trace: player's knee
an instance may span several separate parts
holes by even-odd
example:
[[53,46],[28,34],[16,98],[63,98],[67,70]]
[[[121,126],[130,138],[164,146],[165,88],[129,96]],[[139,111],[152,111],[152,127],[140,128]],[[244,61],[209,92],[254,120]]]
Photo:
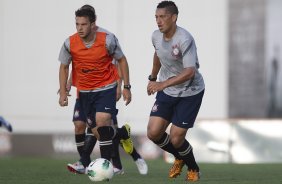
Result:
[[74,127],[75,131],[75,134],[83,134],[84,133],[86,128],[86,124],[82,122],[74,122],[75,129]]
[[157,141],[161,138],[161,134],[159,132],[148,129],[147,132],[147,137],[152,141]]
[[97,130],[98,133],[101,141],[109,140],[113,139],[115,132],[112,126],[100,126],[102,127],[98,127]]
[[166,127],[167,127],[165,123],[161,122],[161,123],[157,121],[155,122],[150,120],[147,127],[147,137],[154,142],[157,141],[159,141],[162,137],[165,131],[166,131]]
[[181,137],[170,137],[170,141],[175,148],[177,148],[182,147],[180,146],[184,143],[184,139]]

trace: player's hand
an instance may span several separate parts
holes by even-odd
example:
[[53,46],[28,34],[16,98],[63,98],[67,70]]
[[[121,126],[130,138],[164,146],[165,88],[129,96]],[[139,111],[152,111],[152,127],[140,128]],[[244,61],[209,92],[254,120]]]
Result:
[[149,81],[147,87],[147,93],[149,96],[154,94],[155,92],[155,90],[153,88],[153,84],[154,82],[153,81]]
[[147,86],[147,93],[148,95],[152,95],[157,92],[160,91],[162,91],[165,87],[164,83],[162,82],[149,81],[148,85]]
[[68,106],[68,93],[60,93],[59,102],[60,106],[65,107],[63,106]]
[[126,103],[124,104],[127,105],[131,102],[131,91],[127,89],[123,89],[123,99]]

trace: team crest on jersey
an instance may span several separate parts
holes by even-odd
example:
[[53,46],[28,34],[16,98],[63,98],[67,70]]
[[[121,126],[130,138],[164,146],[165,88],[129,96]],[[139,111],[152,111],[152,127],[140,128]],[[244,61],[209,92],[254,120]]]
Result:
[[155,105],[153,106],[151,111],[153,112],[157,112],[158,110],[158,105],[157,104],[153,104]]
[[78,118],[79,116],[79,111],[77,109],[74,113],[74,118]]
[[177,59],[181,57],[180,46],[176,44],[177,45],[173,45],[172,48],[172,53],[171,51],[172,56],[176,58]]

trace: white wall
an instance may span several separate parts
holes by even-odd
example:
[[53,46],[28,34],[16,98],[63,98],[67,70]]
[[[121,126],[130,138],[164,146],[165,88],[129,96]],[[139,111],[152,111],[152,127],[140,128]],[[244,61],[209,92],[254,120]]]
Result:
[[[127,57],[130,67],[133,101],[129,106],[125,107],[123,102],[118,103],[120,110],[119,119],[121,124],[128,120],[132,128],[133,133],[145,133],[148,117],[154,98],[146,95],[147,76],[151,72],[153,49],[151,42],[151,33],[157,28],[155,22],[155,9],[159,1],[125,0],[114,1],[110,0],[81,0],[71,1],[63,0],[59,1],[53,0],[0,0],[0,111],[0,115],[2,115],[12,123],[16,132],[59,132],[70,131],[74,128],[71,122],[74,98],[71,98],[70,106],[63,108],[59,107],[56,92],[58,88],[58,71],[59,63],[57,59],[61,45],[68,36],[75,32],[74,11],[87,2],[94,6],[98,16],[97,24],[116,34]],[[195,37],[201,66],[200,70],[205,78],[206,86],[206,92],[198,118],[226,118],[227,114],[227,16],[227,0],[212,1],[208,0],[175,0],[180,12],[178,22],[179,26],[187,28]]]
[[282,95],[281,97],[282,89],[282,33],[281,35],[282,29],[281,19],[282,17],[282,13],[281,9],[282,5],[282,1],[278,0],[269,0],[269,2],[267,7],[267,11],[266,24],[267,22],[266,31],[266,67],[268,70],[267,76],[268,78],[268,84],[272,83],[271,82],[271,77],[270,77],[273,72],[272,70],[271,72],[271,62],[275,57],[278,61],[277,76],[275,96],[276,105],[280,113],[282,110]]

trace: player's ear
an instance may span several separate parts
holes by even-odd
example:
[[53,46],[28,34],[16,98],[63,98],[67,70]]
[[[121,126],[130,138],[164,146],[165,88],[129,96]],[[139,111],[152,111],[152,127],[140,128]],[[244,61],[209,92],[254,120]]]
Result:
[[173,14],[172,17],[173,22],[176,22],[177,20],[178,15],[177,14]]
[[94,29],[96,25],[95,22],[92,22],[91,24],[91,28]]

